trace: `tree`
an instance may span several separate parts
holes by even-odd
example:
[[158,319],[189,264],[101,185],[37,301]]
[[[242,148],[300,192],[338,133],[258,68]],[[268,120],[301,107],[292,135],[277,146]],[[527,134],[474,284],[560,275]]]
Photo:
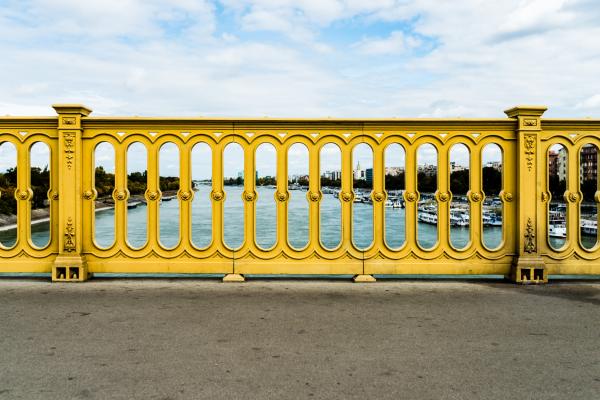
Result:
[[401,190],[405,189],[405,175],[406,174],[403,173],[396,175],[386,175],[385,178],[385,186],[386,190]]
[[462,170],[460,171],[456,171],[451,173],[450,178],[450,189],[453,195],[464,195],[468,192],[470,187],[469,176],[469,170]]
[[[321,187],[341,187],[341,180],[339,179],[332,179],[325,177],[322,176],[320,179],[321,183]],[[302,185],[302,183],[299,183],[303,186],[308,186],[308,180],[306,180],[306,185]]]
[[417,178],[417,182],[418,189],[420,193],[434,193],[437,189],[437,173],[431,174],[427,174],[424,172],[419,172]]
[[502,176],[501,172],[496,169],[492,167],[484,167],[482,170],[482,178],[483,188],[487,196],[493,196],[498,195],[502,188]]
[[[597,188],[597,183],[596,179],[586,179],[588,180],[584,180],[581,186],[581,190],[583,195],[583,201],[586,202],[594,202],[594,198]],[[566,187],[566,183],[565,181],[565,185]]]

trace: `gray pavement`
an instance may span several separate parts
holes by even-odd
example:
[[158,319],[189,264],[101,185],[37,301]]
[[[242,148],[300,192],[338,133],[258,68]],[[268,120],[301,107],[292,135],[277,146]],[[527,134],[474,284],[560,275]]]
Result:
[[355,284],[344,281],[286,280],[252,281],[242,284],[224,284],[215,280],[94,280],[81,284],[52,284],[44,280],[0,279],[0,399],[447,399],[600,399],[600,282],[555,283],[544,286],[519,286],[498,282],[381,281],[374,284]]

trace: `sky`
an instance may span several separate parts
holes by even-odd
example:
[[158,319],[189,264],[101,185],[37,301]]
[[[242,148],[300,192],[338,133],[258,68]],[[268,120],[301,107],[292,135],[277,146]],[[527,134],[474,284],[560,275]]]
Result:
[[357,117],[504,117],[503,110],[519,104],[537,104],[549,106],[546,117],[600,117],[600,21],[599,0],[457,0],[453,2],[389,0],[219,0],[0,0],[0,115],[54,115],[51,103],[80,102],[93,109],[93,115],[189,116]]

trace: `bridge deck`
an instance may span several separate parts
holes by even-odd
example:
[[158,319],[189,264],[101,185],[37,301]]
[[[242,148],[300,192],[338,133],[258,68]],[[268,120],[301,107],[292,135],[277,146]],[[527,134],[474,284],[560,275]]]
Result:
[[374,285],[357,285],[342,281],[253,281],[240,285],[221,284],[218,280],[158,280],[94,279],[84,285],[51,284],[46,280],[0,279],[0,398],[55,399],[76,398],[102,399],[271,398],[277,399],[326,398],[367,399],[426,398],[545,399],[600,399],[600,376],[598,372],[598,339],[600,288],[599,282],[552,283],[546,286],[518,286],[495,282],[380,281]]

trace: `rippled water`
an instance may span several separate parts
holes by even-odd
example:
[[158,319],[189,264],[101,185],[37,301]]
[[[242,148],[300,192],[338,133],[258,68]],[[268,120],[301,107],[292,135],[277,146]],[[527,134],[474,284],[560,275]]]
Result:
[[[276,221],[276,203],[274,197],[275,189],[262,187],[257,189],[258,197],[256,205],[256,242],[261,247],[267,249],[275,244],[277,226]],[[244,238],[244,211],[241,196],[244,187],[232,186],[225,186],[226,196],[224,207],[224,237],[228,247],[237,248],[242,245]],[[210,200],[210,186],[201,185],[192,202],[192,226],[191,233],[194,244],[200,248],[208,246],[212,239],[212,212]],[[291,190],[288,211],[288,240],[293,248],[303,248],[308,242],[308,203],[305,191]],[[334,248],[339,245],[341,233],[341,203],[331,194],[324,194],[321,202],[320,239],[325,247]],[[177,199],[161,202],[159,214],[161,243],[166,247],[175,247],[179,240],[179,203]],[[355,203],[353,209],[353,241],[358,248],[366,248],[371,244],[373,237],[372,205],[364,203]],[[385,208],[385,238],[390,248],[399,248],[405,241],[404,209]],[[143,204],[128,210],[128,241],[134,247],[142,247],[147,239],[147,208]],[[96,213],[95,230],[95,242],[102,247],[108,247],[114,242],[114,210],[108,209]],[[437,243],[437,225],[418,223],[418,242],[424,248],[431,248]],[[470,231],[468,227],[451,227],[450,238],[454,247],[458,249],[465,247],[469,243]],[[32,243],[41,248],[48,242],[49,234],[49,222],[32,225]],[[483,240],[488,248],[496,248],[502,244],[502,227],[484,227]],[[8,248],[14,244],[17,230],[12,230],[0,232],[0,242]],[[595,238],[583,236],[584,244],[590,248],[595,244]],[[551,244],[558,248],[564,243],[564,239],[550,238]]]
[[[236,186],[225,186],[226,198],[224,204],[224,238],[229,247],[237,248],[242,245],[244,238],[244,211],[241,196],[244,188]],[[274,197],[275,189],[261,187],[257,189],[258,196],[256,208],[256,243],[263,248],[269,248],[275,244],[276,234],[276,203]],[[195,245],[201,248],[209,245],[212,237],[212,211],[209,197],[211,186],[201,185],[192,202],[192,239]],[[308,204],[305,191],[291,190],[288,211],[288,240],[293,248],[303,248],[308,242]],[[320,239],[325,247],[334,248],[339,245],[341,233],[341,203],[331,194],[324,194],[321,202]],[[175,247],[179,240],[179,203],[177,199],[161,202],[159,214],[161,244],[167,247]],[[371,244],[373,237],[372,205],[363,203],[355,203],[353,209],[353,241],[358,248],[366,248]],[[147,207],[140,204],[137,208],[128,210],[128,241],[134,247],[142,247],[147,239]],[[398,248],[404,243],[404,209],[385,208],[386,228],[385,237],[389,247]],[[95,242],[102,247],[108,247],[114,242],[114,210],[97,211],[95,225]],[[418,223],[418,243],[425,248],[433,247],[437,241],[437,226]],[[48,241],[48,223],[32,225],[32,242],[38,246],[44,246]],[[457,248],[465,247],[469,240],[469,228],[453,228],[450,233],[453,245]],[[484,237],[486,245],[491,248],[499,246],[502,240],[502,228],[485,228]],[[6,247],[14,243],[16,230],[0,232],[0,240]]]

